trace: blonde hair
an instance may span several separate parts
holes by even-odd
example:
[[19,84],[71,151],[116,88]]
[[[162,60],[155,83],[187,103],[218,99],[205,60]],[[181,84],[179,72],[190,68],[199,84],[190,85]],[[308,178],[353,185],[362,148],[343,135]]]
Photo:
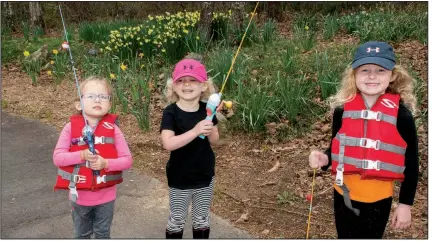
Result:
[[[178,101],[179,99],[179,97],[174,90],[173,79],[171,78],[170,77],[167,81],[165,93],[167,99],[169,103],[173,103]],[[216,92],[218,90],[211,79],[206,80],[208,81],[203,82],[207,87],[205,91],[201,94],[200,100],[206,102],[210,96],[212,94]]]
[[[413,113],[417,113],[416,103],[416,99],[413,92],[415,81],[402,66],[396,64],[392,72],[391,81],[385,93],[400,94],[402,100]],[[348,66],[345,71],[344,71],[340,89],[335,95],[330,97],[328,101],[329,101],[332,110],[339,106],[354,99],[355,95],[360,91],[357,88],[355,80],[355,73],[354,69],[350,66]]]

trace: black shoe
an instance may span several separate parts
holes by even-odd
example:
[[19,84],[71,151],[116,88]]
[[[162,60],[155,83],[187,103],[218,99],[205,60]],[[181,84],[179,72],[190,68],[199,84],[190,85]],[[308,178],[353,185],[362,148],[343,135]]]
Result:
[[166,231],[166,239],[182,239],[183,235],[183,230],[179,232],[169,232],[167,229]]
[[205,228],[203,229],[193,229],[193,239],[209,239],[210,228]]

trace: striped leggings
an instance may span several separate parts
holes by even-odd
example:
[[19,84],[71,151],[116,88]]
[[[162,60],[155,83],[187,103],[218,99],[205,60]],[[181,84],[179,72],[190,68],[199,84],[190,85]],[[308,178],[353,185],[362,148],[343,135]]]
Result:
[[188,214],[188,209],[190,201],[192,200],[192,225],[194,229],[202,229],[210,227],[209,221],[210,217],[210,208],[213,196],[214,178],[212,178],[211,184],[207,187],[195,189],[188,189],[184,190],[169,187],[169,199],[170,213],[167,226],[167,231],[172,232],[179,232],[183,230]]

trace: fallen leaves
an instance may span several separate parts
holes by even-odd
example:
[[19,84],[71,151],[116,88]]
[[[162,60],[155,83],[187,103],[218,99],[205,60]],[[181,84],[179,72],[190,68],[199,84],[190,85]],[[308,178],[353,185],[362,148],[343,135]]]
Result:
[[272,168],[267,171],[269,173],[274,172],[279,169],[281,165],[279,160],[277,160],[275,164]]
[[242,214],[236,222],[235,220],[235,223],[244,222],[248,221],[249,217],[249,213],[247,210],[247,212]]

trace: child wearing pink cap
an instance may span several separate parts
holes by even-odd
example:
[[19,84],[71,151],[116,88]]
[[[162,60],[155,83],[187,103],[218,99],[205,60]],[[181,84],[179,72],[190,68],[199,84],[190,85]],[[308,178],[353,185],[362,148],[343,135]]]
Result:
[[[181,239],[188,212],[189,204],[192,200],[192,222],[194,239],[208,239],[210,230],[210,210],[213,194],[215,167],[215,155],[210,145],[219,141],[219,135],[217,126],[218,120],[214,117],[212,121],[205,119],[207,115],[205,101],[215,90],[213,83],[208,79],[205,67],[199,61],[192,59],[184,59],[176,64],[172,77],[168,81],[166,94],[171,103],[164,111],[160,130],[163,147],[171,152],[166,168],[169,190],[169,199],[170,213],[166,230],[166,239]],[[206,138],[198,138],[203,134]]]

